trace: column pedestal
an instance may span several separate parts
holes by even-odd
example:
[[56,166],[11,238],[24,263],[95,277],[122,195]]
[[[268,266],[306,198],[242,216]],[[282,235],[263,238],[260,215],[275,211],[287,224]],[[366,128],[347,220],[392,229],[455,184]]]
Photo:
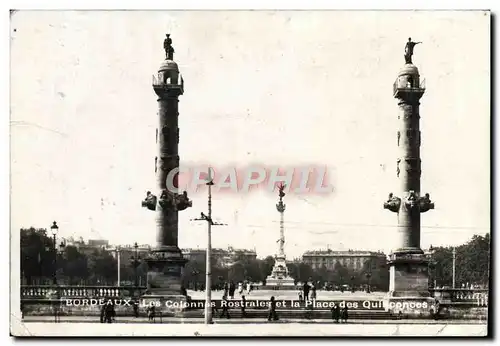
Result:
[[435,300],[429,293],[428,258],[422,253],[417,253],[413,252],[398,252],[391,254],[389,262],[390,270],[390,274],[389,291],[384,300],[385,309],[398,316],[409,318],[428,318],[432,316],[434,307]]
[[295,280],[289,276],[285,258],[281,257],[277,257],[271,273],[266,279],[266,285],[264,286],[274,289],[278,289],[283,288],[283,289],[295,287]]
[[141,298],[141,306],[145,309],[149,306],[154,305],[156,316],[160,315],[165,317],[182,315],[182,313],[188,309],[190,297],[182,293],[182,279],[183,267],[189,261],[182,257],[179,247],[172,246],[152,250],[146,260],[148,265],[147,282],[147,291]]

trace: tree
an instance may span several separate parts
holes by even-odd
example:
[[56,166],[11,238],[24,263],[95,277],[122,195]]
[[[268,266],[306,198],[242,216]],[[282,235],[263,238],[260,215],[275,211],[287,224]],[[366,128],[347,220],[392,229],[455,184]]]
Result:
[[87,261],[87,257],[83,254],[79,252],[77,248],[73,246],[66,246],[63,253],[58,260],[59,266],[62,270],[62,275],[68,278],[70,285],[74,284],[75,280],[79,281],[87,279],[89,275],[88,265]]
[[91,274],[90,279],[98,284],[113,284],[116,282],[117,274],[117,262],[114,258],[111,253],[103,249],[95,250],[89,257],[89,270]]
[[334,266],[334,274],[333,281],[335,285],[341,286],[349,282],[349,272],[347,268],[342,265],[339,261],[337,261]]
[[55,268],[54,267],[54,261],[55,257],[53,240],[47,236],[47,233],[45,229],[36,229],[32,227],[28,229],[20,229],[21,247],[20,259],[21,267],[21,275],[25,277],[28,285],[32,284],[32,280],[35,278],[49,278],[53,276]]
[[[263,276],[267,277],[272,271],[272,269],[274,265],[275,260],[273,256],[267,256],[264,260],[260,261],[260,267],[259,269]],[[265,278],[263,278],[262,282],[265,284]]]

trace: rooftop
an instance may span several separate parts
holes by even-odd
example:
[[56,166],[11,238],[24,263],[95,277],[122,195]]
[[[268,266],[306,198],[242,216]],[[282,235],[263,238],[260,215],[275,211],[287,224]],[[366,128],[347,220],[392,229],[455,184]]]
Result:
[[353,250],[352,249],[346,250],[335,250],[327,249],[325,250],[315,250],[307,251],[302,255],[305,256],[323,255],[334,256],[378,256],[382,257],[383,256],[387,256],[381,251],[375,251]]

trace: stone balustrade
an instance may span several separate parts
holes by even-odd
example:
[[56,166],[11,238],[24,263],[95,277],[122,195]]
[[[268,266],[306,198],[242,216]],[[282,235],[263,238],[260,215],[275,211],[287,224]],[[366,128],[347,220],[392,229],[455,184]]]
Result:
[[487,305],[488,301],[489,291],[488,289],[466,288],[438,288],[430,290],[433,296],[439,299],[456,303],[463,302],[476,302],[481,305]]
[[48,286],[21,286],[21,299],[40,299],[63,298],[117,298],[132,295],[134,291],[144,292],[147,287],[129,287],[107,286],[56,286],[52,285]]

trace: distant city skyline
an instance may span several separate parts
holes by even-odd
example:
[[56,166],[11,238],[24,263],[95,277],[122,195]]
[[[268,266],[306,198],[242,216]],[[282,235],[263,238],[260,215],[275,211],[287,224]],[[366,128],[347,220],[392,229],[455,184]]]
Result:
[[[176,59],[185,81],[185,93],[179,101],[180,153],[181,166],[211,165],[240,167],[250,164],[286,166],[311,164],[328,167],[335,192],[327,195],[287,194],[285,198],[285,251],[289,260],[307,251],[320,248],[392,251],[398,217],[382,208],[389,192],[397,190],[396,165],[397,102],[392,96],[392,85],[403,63],[404,44],[409,36],[423,44],[416,47],[413,59],[428,87],[421,101],[422,161],[422,193],[429,192],[436,208],[422,216],[421,247],[463,244],[474,235],[490,232],[490,20],[481,13],[466,11],[369,12],[311,11],[246,12],[53,11],[19,11],[11,17],[11,232],[31,226],[48,229],[53,220],[58,221],[60,237],[106,238],[110,243],[155,244],[155,217],[140,206],[146,192],[154,187],[155,126],[157,106],[150,79],[164,58],[162,43],[166,32],[171,33]],[[213,194],[213,218],[229,225],[212,228],[212,247],[256,248],[258,256],[274,255],[278,250],[279,214],[276,210],[277,192],[256,191],[248,194]],[[193,207],[179,214],[179,248],[206,247],[206,222],[189,221],[207,210],[206,190],[191,195]]]

